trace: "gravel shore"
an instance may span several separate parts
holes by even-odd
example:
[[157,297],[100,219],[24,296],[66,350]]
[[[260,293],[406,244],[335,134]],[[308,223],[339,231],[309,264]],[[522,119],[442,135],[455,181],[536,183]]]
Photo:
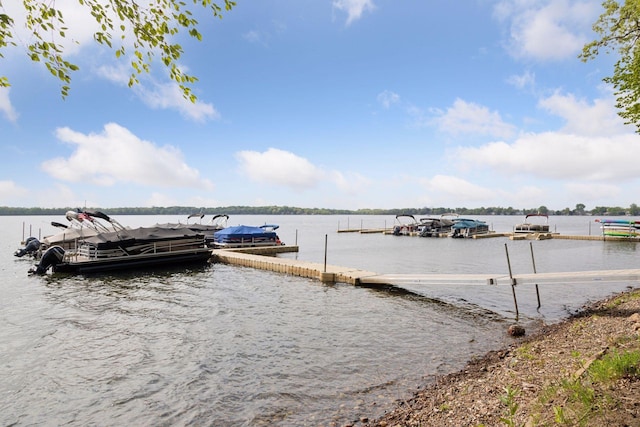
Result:
[[406,401],[399,402],[396,408],[375,421],[364,417],[349,425],[354,427],[427,426],[553,426],[558,425],[603,426],[640,426],[640,289],[634,289],[586,307],[578,314],[558,324],[544,327],[533,336],[523,338],[507,348],[490,352],[483,357],[472,360],[462,371],[439,378]]

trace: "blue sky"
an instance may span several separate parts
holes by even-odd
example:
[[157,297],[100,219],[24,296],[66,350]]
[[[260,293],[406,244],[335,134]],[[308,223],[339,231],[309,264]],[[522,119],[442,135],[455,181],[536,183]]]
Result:
[[611,87],[602,84],[602,78],[611,74],[615,57],[606,55],[586,64],[577,58],[584,43],[596,38],[590,27],[602,11],[600,0],[416,1],[368,0],[265,0],[258,2],[241,1],[220,20],[200,15],[202,42],[180,37],[185,52],[179,64],[200,79],[193,89],[199,100],[195,105],[183,100],[159,64],[132,89],[127,87],[125,63],[92,41],[90,20],[74,1],[62,6],[69,27],[66,51],[81,70],[73,74],[70,95],[62,100],[59,81],[26,56],[17,2],[2,2],[6,11],[16,18],[17,48],[7,49],[0,61],[0,74],[8,77],[12,87],[0,90],[0,206],[93,207],[276,205],[346,209],[373,208],[510,206],[515,208],[595,206],[627,206],[640,201],[638,196],[640,137],[617,116]]

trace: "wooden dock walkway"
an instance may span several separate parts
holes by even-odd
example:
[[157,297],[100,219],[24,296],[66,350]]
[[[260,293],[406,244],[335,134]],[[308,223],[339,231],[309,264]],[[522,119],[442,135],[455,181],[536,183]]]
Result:
[[352,268],[305,261],[273,256],[279,253],[298,252],[298,246],[279,246],[275,247],[241,248],[235,249],[216,249],[211,252],[213,261],[232,265],[236,265],[276,272],[328,282],[337,282],[355,285],[393,285],[401,287],[411,284],[412,286],[445,285],[463,286],[474,285],[487,285],[491,286],[512,285],[552,284],[623,281],[635,282],[640,280],[640,269],[545,273],[515,274],[511,277],[506,273],[486,274],[384,274]]

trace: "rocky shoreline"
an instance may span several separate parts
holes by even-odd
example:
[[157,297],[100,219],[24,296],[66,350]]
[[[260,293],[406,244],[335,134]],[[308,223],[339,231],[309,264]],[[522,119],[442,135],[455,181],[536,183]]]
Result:
[[576,315],[560,323],[544,327],[533,335],[522,338],[507,348],[490,352],[483,357],[472,360],[462,371],[438,378],[434,383],[415,393],[411,399],[399,402],[396,408],[378,419],[363,418],[347,426],[359,427],[424,426],[542,426],[546,425],[623,426],[640,426],[640,289],[635,289],[587,306]]

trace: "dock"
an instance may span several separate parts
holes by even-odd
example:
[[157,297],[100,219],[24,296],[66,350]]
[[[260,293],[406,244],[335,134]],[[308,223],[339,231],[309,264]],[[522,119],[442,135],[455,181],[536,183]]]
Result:
[[565,285],[571,283],[640,282],[640,269],[630,269],[591,271],[519,274],[514,275],[501,273],[493,274],[383,274],[346,267],[335,266],[292,259],[275,257],[279,253],[298,251],[298,246],[228,249],[213,249],[211,261],[265,270],[322,281],[324,283],[344,283],[356,286],[394,286],[421,295],[429,286],[464,286],[477,285],[490,287],[510,285],[513,297],[517,321],[520,316],[515,288],[519,285],[535,286],[539,309],[541,305],[538,285],[548,284]]
[[405,284],[420,285],[489,285],[493,286],[510,285],[558,284],[598,282],[640,281],[640,269],[623,269],[621,270],[610,270],[592,271],[518,274],[511,276],[504,274],[386,274],[363,277],[359,280],[361,284],[393,284],[401,287]]
[[353,233],[368,234],[381,233],[386,234],[390,234],[393,232],[393,228],[359,228],[357,229],[339,229],[338,228],[337,233]]
[[222,263],[276,272],[328,282],[337,282],[358,285],[363,277],[376,276],[376,273],[350,268],[285,258],[279,258],[273,255],[280,253],[299,251],[297,246],[278,246],[276,247],[244,248],[230,249],[213,249],[212,254],[212,261]]
[[[518,233],[510,232],[500,232],[490,231],[489,233],[479,234],[471,236],[470,238],[477,239],[504,237],[513,240],[546,240],[550,239],[571,240],[608,241],[633,242],[640,243],[640,237],[606,236],[601,234],[595,235],[563,235],[559,233],[553,232]],[[357,229],[338,229],[337,233],[348,233],[371,234],[375,233],[388,234],[393,234],[393,229],[385,228],[361,228]],[[413,232],[403,237],[419,237],[419,232]],[[443,233],[438,237],[448,237],[448,233]]]
[[482,274],[384,274],[352,268],[285,258],[276,257],[277,253],[298,252],[298,246],[278,246],[274,247],[239,248],[233,249],[213,249],[211,261],[265,270],[328,282],[336,282],[354,285],[393,285],[401,287],[408,284],[421,286],[436,285],[452,285],[456,286],[481,285],[488,286],[550,284],[625,281],[640,281],[640,269],[635,269],[525,274],[517,274],[510,276],[504,273]]

